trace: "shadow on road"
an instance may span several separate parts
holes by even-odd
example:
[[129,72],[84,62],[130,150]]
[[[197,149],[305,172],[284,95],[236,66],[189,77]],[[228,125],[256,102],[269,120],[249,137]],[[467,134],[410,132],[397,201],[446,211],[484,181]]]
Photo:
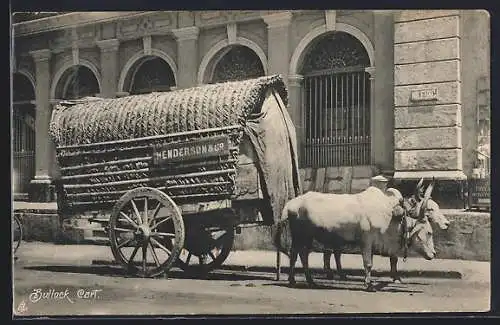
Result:
[[[358,291],[367,292],[364,285],[360,286],[356,283],[342,282],[338,282],[331,284],[326,285],[322,283],[316,283],[315,286],[311,287],[305,282],[297,282],[293,287],[286,283],[271,283],[263,284],[263,286],[275,286],[288,288],[292,289],[325,290],[337,290],[354,291]],[[407,288],[401,287],[405,285],[396,285],[390,281],[377,281],[374,286],[376,290],[381,292],[404,293],[423,293],[423,290],[418,290]]]
[[[86,266],[64,265],[40,265],[38,266],[25,266],[24,269],[29,270],[70,273],[85,274],[129,278],[138,278],[138,277],[128,274],[125,269],[120,267],[106,266]],[[246,274],[242,274],[238,272],[212,272],[203,277],[192,274],[176,269],[171,269],[168,273],[168,278],[173,279],[194,279],[215,281],[236,281],[259,280],[269,280],[272,275]],[[164,278],[164,276],[160,276],[157,278]]]
[[[399,270],[398,273],[401,276],[405,278],[432,278],[455,279],[462,279],[462,273],[455,271],[427,270]],[[364,276],[364,269],[359,269],[348,268],[343,270],[346,275],[353,276]],[[265,268],[256,266],[246,268],[247,271],[268,272],[276,272],[276,268]],[[372,270],[372,276],[377,277],[387,277],[391,276],[391,272],[384,270]],[[222,265],[222,269],[234,269],[243,270],[243,267],[238,267]],[[289,267],[282,267],[281,270],[282,273],[288,273]],[[299,267],[295,267],[297,272],[303,272],[303,268]],[[323,270],[313,270],[312,272],[324,274]]]

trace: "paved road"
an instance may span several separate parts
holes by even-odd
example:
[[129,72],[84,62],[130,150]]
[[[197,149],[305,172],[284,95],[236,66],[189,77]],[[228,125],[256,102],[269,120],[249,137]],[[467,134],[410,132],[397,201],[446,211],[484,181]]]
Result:
[[[22,253],[14,265],[14,310],[20,315],[164,315],[209,314],[269,314],[334,313],[456,311],[489,311],[490,287],[489,280],[476,277],[469,279],[450,279],[422,277],[406,278],[403,284],[390,283],[387,277],[377,278],[380,289],[376,294],[363,291],[363,278],[352,274],[347,281],[326,280],[322,274],[314,275],[321,287],[317,289],[306,288],[301,274],[297,276],[298,284],[297,288],[288,288],[285,275],[280,282],[275,281],[273,273],[244,272],[225,270],[214,272],[206,280],[188,278],[182,271],[172,270],[169,279],[143,279],[126,277],[119,266],[105,265],[94,265],[90,262],[62,261],[51,256],[41,259],[23,259]],[[59,300],[54,292],[63,292]],[[40,298],[39,292],[46,294]]]

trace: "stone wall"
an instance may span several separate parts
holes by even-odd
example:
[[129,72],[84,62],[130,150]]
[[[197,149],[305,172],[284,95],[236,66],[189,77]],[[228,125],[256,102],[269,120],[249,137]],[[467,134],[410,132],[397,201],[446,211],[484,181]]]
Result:
[[[454,259],[484,261],[491,261],[491,218],[489,213],[468,212],[456,211],[450,211],[445,214],[450,222],[450,227],[446,230],[441,230],[434,225],[434,243],[438,259]],[[263,227],[247,228],[242,229],[241,234],[237,234],[235,238],[234,250],[275,250],[272,241],[272,231],[271,227]],[[285,247],[289,247],[289,235],[284,233],[282,243]],[[345,253],[359,253],[359,249],[355,247],[350,248],[346,248]],[[414,252],[410,251],[408,256],[413,257],[419,256]]]
[[377,172],[376,168],[372,166],[344,166],[340,167],[335,167],[319,168],[315,169],[311,168],[300,169],[300,177],[301,179],[303,192],[312,191],[327,193],[356,193],[361,191],[370,186],[370,180]]
[[394,130],[395,152],[394,156],[395,178],[419,178],[419,176],[430,176],[437,171],[441,178],[464,178],[462,168],[461,85],[460,42],[460,18],[458,10],[418,10],[416,11],[402,11],[395,15],[394,36],[394,78],[395,126]]
[[[491,218],[490,213],[474,212],[466,212],[455,210],[443,211],[450,222],[449,230],[441,230],[434,226],[434,238],[436,250],[440,259],[456,259],[486,261],[491,261]],[[102,232],[97,236],[97,230],[92,233],[83,219],[62,223],[55,209],[37,208],[17,209],[15,213],[21,216],[26,240],[33,241],[58,242],[83,244],[88,243],[102,243],[106,236]],[[240,234],[236,234],[233,250],[275,250],[272,241],[272,226],[260,226],[249,228],[242,228]],[[289,235],[284,231],[282,243],[286,248],[289,243]],[[358,253],[360,249],[352,248],[345,251],[349,253]],[[415,256],[415,253],[410,253],[410,256]]]

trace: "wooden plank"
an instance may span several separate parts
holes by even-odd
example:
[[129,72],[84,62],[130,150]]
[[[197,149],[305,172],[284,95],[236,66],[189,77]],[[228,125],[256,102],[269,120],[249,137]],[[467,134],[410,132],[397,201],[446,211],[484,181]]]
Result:
[[61,171],[75,170],[89,168],[93,168],[107,166],[109,165],[122,164],[134,162],[144,162],[152,160],[152,157],[148,156],[149,157],[142,157],[126,159],[108,161],[104,162],[87,164],[71,166],[63,167],[61,167]]
[[178,205],[183,214],[188,214],[201,213],[211,211],[232,208],[231,200],[224,199],[226,200],[218,200],[206,202],[189,203]]
[[235,191],[232,197],[236,200],[262,199],[263,195],[262,190],[260,186],[260,181],[259,174],[257,168],[255,164],[248,164],[244,165],[238,165],[237,170],[237,176],[235,182]]
[[111,141],[98,142],[87,144],[83,144],[62,146],[58,146],[57,149],[73,149],[86,148],[99,147],[109,145],[113,145],[127,143],[132,143],[137,142],[154,140],[165,139],[176,137],[181,137],[190,135],[210,133],[215,132],[235,130],[242,127],[239,125],[235,125],[231,126],[225,127],[206,129],[181,132],[164,135],[159,135],[144,137],[128,139],[119,140]]
[[[232,182],[212,182],[210,183],[206,183],[186,184],[164,187],[156,187],[160,190],[167,192],[166,191],[174,189],[181,189],[201,187],[205,187],[225,185],[230,185]],[[119,191],[113,191],[95,192],[91,192],[71,193],[67,194],[67,197],[89,197],[102,195],[106,195],[125,194],[128,190],[123,190]],[[209,193],[215,195],[218,193]],[[171,197],[176,197],[175,195]]]
[[216,175],[233,173],[237,171],[234,169],[225,169],[223,170],[207,171],[176,175],[171,175],[156,177],[138,179],[122,181],[109,182],[105,183],[93,184],[68,184],[64,185],[64,188],[72,189],[77,188],[93,188],[103,186],[110,186],[130,184],[138,183],[143,182],[148,182],[161,181],[175,179],[193,177],[198,177]]

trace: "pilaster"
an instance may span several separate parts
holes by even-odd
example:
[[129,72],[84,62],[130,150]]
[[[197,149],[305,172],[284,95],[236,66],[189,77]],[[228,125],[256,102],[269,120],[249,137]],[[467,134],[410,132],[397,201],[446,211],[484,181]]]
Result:
[[177,88],[188,88],[196,85],[196,81],[198,62],[198,45],[199,27],[194,26],[172,30],[172,31],[177,40],[178,73]]
[[101,51],[101,71],[102,75],[101,88],[102,86],[101,92],[102,96],[108,98],[113,98],[117,96],[117,85],[119,76],[118,69],[118,51],[120,43],[118,39],[108,39],[95,42]]
[[51,51],[46,49],[29,52],[35,61],[36,78],[35,93],[36,101],[35,146],[35,176],[31,183],[30,190],[30,200],[37,201],[50,201],[49,188],[51,181],[51,166],[53,162],[53,158],[54,146],[49,136],[48,131],[51,115],[51,108],[49,99],[50,71],[50,65]]
[[289,68],[290,50],[289,44],[290,32],[290,26],[292,18],[292,13],[288,11],[261,16],[267,25],[268,31],[268,74],[281,74],[286,82]]
[[302,75],[288,75],[288,81],[289,105],[288,109],[296,129],[297,142],[299,155],[299,160],[302,161],[303,145],[305,141],[303,129],[303,114],[302,107],[303,109],[302,100],[302,85],[304,78]]

